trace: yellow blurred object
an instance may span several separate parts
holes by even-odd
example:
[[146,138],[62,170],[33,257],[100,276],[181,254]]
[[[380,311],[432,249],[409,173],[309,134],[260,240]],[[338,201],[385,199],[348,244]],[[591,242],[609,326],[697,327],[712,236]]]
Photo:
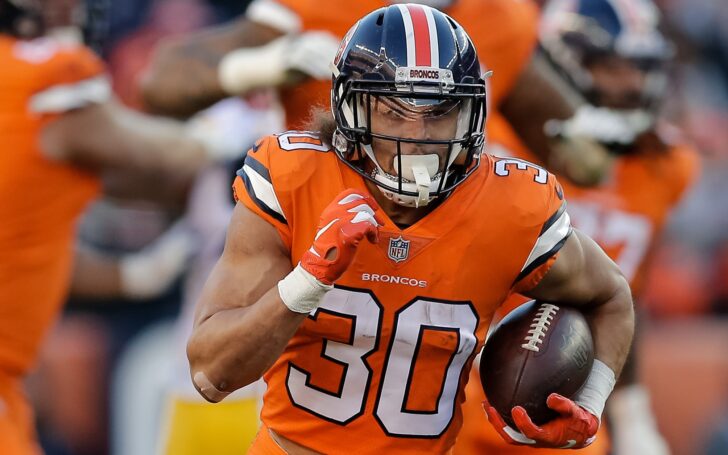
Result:
[[164,455],[193,455],[204,454],[227,455],[239,455],[246,452],[254,439],[259,427],[259,398],[231,399],[215,404],[173,396],[169,401],[166,419],[167,424],[162,439],[162,450],[158,452]]

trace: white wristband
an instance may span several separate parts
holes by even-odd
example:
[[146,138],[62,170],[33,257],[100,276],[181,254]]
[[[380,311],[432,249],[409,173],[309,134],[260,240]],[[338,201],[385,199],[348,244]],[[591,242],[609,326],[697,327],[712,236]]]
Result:
[[276,86],[283,82],[286,70],[285,61],[286,50],[289,45],[290,38],[284,36],[262,46],[237,49],[226,54],[218,65],[218,79],[222,88],[230,95],[239,95],[256,88]]
[[595,359],[590,373],[585,383],[574,398],[575,402],[595,416],[601,421],[601,416],[603,412],[606,402],[614,387],[616,382],[616,378],[613,370],[604,363],[597,359]]
[[280,296],[283,302],[291,311],[299,313],[309,313],[318,307],[322,298],[334,286],[323,284],[307,271],[301,267],[300,262],[287,276],[278,283],[278,288]]

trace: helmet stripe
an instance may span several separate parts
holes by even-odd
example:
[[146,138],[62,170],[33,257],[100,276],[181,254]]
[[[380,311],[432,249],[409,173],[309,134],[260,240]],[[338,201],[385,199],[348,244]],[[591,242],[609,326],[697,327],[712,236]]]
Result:
[[440,67],[439,54],[439,45],[438,34],[434,16],[432,8],[424,8],[425,13],[427,20],[429,32],[430,40],[431,66],[436,67]]
[[413,25],[415,46],[416,62],[416,66],[431,66],[431,43],[429,26],[424,7],[418,5],[408,4],[406,6],[409,11]]
[[416,65],[414,29],[413,22],[408,9],[405,5],[396,5],[401,13],[405,30],[407,55],[407,66],[411,67]]

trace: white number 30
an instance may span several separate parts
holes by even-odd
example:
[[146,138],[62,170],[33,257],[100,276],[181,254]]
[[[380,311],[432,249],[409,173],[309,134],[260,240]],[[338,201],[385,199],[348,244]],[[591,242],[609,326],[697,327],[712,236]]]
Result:
[[[444,302],[418,298],[397,311],[392,332],[392,338],[387,350],[375,406],[375,417],[386,433],[392,436],[438,437],[445,432],[452,419],[462,371],[477,345],[475,333],[479,318],[470,302]],[[351,335],[348,343],[323,339],[322,357],[344,367],[341,381],[336,393],[311,385],[311,373],[291,363],[288,370],[287,387],[293,404],[324,419],[344,425],[361,416],[364,412],[373,372],[366,359],[371,354],[379,349],[382,320],[382,307],[371,292],[336,288],[328,293],[320,306],[310,317],[315,320],[323,313],[351,320]],[[407,410],[408,391],[412,383],[418,352],[422,345],[423,335],[427,330],[453,332],[458,344],[453,351],[439,354],[448,357],[446,370],[439,389],[431,392],[439,398],[433,411]]]

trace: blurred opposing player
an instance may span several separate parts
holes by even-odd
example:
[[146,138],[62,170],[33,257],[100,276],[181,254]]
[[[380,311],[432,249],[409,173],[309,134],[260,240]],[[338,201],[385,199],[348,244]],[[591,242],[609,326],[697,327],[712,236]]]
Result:
[[[173,116],[187,116],[222,98],[243,93],[260,86],[280,88],[281,99],[286,110],[288,127],[294,129],[305,127],[311,108],[328,104],[329,65],[335,54],[340,40],[353,22],[374,9],[400,2],[383,0],[367,0],[346,3],[336,0],[254,0],[244,17],[233,23],[168,42],[159,49],[143,84],[145,100],[154,111]],[[531,150],[557,168],[564,160],[558,158],[562,155],[570,156],[570,165],[563,174],[581,183],[592,183],[598,179],[608,164],[608,154],[590,138],[600,131],[588,131],[589,136],[563,134],[553,140],[544,136],[543,124],[549,119],[569,119],[582,101],[576,93],[565,88],[547,64],[530,57],[537,41],[538,7],[530,0],[432,0],[420,2],[443,10],[469,30],[484,67],[494,72],[489,81],[489,123],[502,119],[501,112]]]
[[[629,136],[614,134],[607,145],[615,158],[613,170],[602,184],[589,188],[580,188],[563,182],[569,201],[569,213],[575,226],[591,236],[619,266],[630,283],[634,295],[639,296],[649,253],[670,211],[678,202],[698,171],[697,154],[659,120],[657,111],[667,83],[667,67],[673,50],[657,29],[657,10],[648,1],[626,2],[607,0],[582,0],[577,1],[554,1],[547,7],[543,20],[541,44],[547,56],[566,80],[592,103],[594,112],[612,111],[606,121],[590,125],[559,124],[557,128],[601,128],[608,132],[614,119],[633,124],[635,135]],[[641,454],[662,455],[670,452],[657,429],[650,408],[646,390],[636,382],[636,369],[632,356],[620,384],[607,405],[614,455]],[[511,453],[493,432],[483,433],[484,422],[478,404],[483,394],[475,384],[467,389],[466,424],[456,449],[461,453]],[[512,135],[510,139],[498,134],[502,144],[519,158],[533,159]]]
[[[234,205],[230,190],[230,179],[242,164],[242,158],[236,166],[228,163],[208,167],[199,173],[190,189],[185,213],[171,228],[151,244],[140,251],[120,256],[111,256],[89,251],[76,259],[72,291],[79,295],[107,298],[152,298],[164,291],[184,272],[181,312],[176,324],[176,340],[166,358],[171,359],[171,371],[165,371],[164,389],[157,391],[163,394],[164,409],[158,427],[152,430],[156,437],[156,453],[172,455],[195,455],[205,453],[228,455],[244,453],[253,441],[259,426],[259,413],[264,385],[261,380],[238,391],[220,406],[214,406],[200,397],[190,381],[185,346],[192,329],[195,304],[206,279],[222,251],[227,227]],[[283,112],[269,89],[250,96],[245,100],[231,97],[197,114],[194,121],[204,128],[208,135],[226,143],[224,149],[238,149],[238,159],[259,137],[283,129]],[[139,436],[131,430],[117,437],[127,439]]]
[[120,169],[154,172],[169,170],[190,178],[198,168],[211,160],[211,150],[190,137],[177,123],[139,115],[123,109],[113,102],[102,64],[91,51],[66,35],[61,40],[49,37],[56,31],[48,28],[48,23],[71,25],[71,20],[61,21],[68,2],[0,0],[0,136],[4,148],[0,161],[0,217],[3,221],[0,231],[0,438],[3,454],[15,455],[37,453],[32,415],[22,392],[22,378],[32,366],[44,335],[61,307],[69,283],[76,219],[86,205],[99,191],[99,172]]
[[542,447],[581,446],[591,443],[606,399],[628,351],[634,324],[629,289],[618,269],[588,237],[571,229],[561,189],[554,177],[539,167],[482,155],[486,89],[476,52],[464,29],[445,14],[421,5],[396,5],[374,11],[351,27],[336,57],[331,94],[333,118],[322,113],[317,132],[291,131],[262,139],[249,152],[233,186],[238,202],[228,230],[225,250],[203,289],[188,350],[193,381],[201,395],[214,403],[264,375],[267,384],[262,413],[263,426],[250,453],[448,453],[460,427],[464,380],[494,312],[513,289],[550,301],[568,301],[587,308],[595,337],[598,360],[584,393],[574,402],[555,396],[561,416],[538,429],[519,407],[514,409],[520,428],[497,427],[515,443],[532,443]]

